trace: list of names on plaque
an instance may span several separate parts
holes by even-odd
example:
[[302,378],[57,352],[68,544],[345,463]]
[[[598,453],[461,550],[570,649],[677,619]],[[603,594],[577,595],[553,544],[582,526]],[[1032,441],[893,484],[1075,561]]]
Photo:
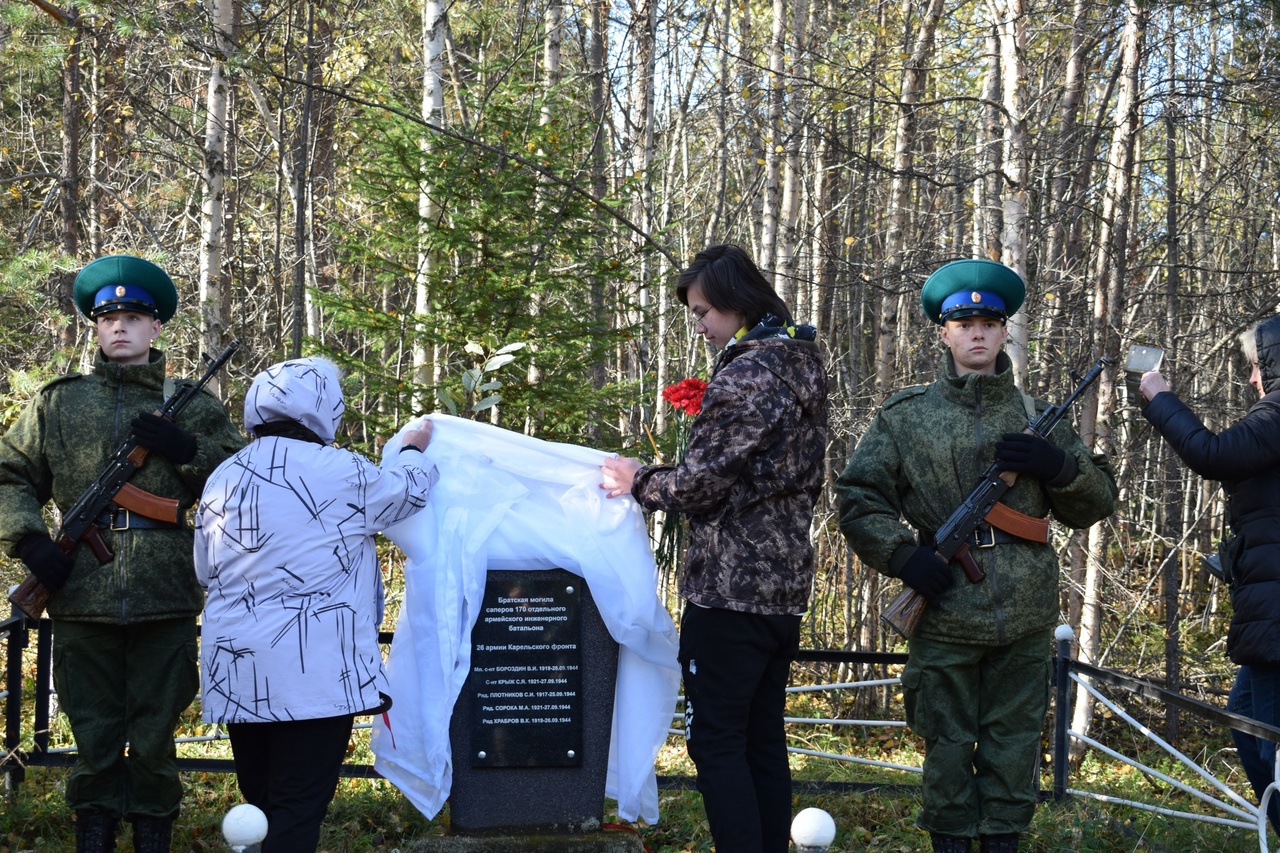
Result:
[[488,581],[482,610],[472,633],[472,762],[474,766],[578,766],[581,762],[581,578],[560,570],[521,573],[517,580],[502,572]]

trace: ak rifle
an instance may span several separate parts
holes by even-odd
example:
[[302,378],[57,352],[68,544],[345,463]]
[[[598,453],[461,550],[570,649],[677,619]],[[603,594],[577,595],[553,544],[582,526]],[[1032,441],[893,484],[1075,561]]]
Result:
[[[1016,481],[1018,472],[1000,470],[994,461],[986,470],[969,494],[935,533],[935,553],[944,563],[959,562],[971,584],[981,582],[986,575],[969,552],[971,536],[987,518],[1000,500]],[[1083,378],[1072,370],[1072,378],[1077,384],[1069,396],[1059,404],[1046,409],[1030,423],[1025,431],[1047,439],[1054,428],[1067,414],[1075,403],[1098,378],[1110,361],[1101,357]],[[882,613],[881,619],[904,638],[909,638],[915,630],[927,605],[926,598],[913,588],[906,586]]]
[[[138,488],[127,481],[145,464],[150,451],[131,434],[114,453],[105,469],[62,517],[62,524],[54,540],[58,548],[70,556],[82,541],[102,565],[115,557],[104,540],[96,522],[113,505],[152,519],[177,524],[181,521],[179,502],[175,499],[164,498]],[[209,365],[202,377],[194,384],[186,385],[167,400],[157,414],[173,421],[230,358],[240,344],[234,339]],[[39,620],[52,594],[33,574],[29,574],[7,597],[31,620]]]

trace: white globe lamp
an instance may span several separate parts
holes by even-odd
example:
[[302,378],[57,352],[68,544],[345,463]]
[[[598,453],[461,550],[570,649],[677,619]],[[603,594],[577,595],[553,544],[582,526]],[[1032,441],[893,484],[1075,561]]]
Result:
[[833,842],[836,834],[836,825],[830,814],[819,808],[810,807],[802,810],[795,817],[791,825],[791,834],[797,853],[824,853]]
[[268,822],[264,813],[257,807],[251,804],[245,803],[231,808],[224,817],[222,823],[222,830],[224,838],[234,851],[242,851],[246,848],[259,843],[265,838],[268,830]]

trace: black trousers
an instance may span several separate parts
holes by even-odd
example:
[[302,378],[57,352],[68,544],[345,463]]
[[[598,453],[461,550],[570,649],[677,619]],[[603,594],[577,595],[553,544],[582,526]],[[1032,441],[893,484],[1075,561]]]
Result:
[[717,853],[783,853],[788,849],[792,801],[784,722],[785,693],[790,666],[799,649],[800,616],[769,616],[687,605],[682,619],[679,654],[684,682],[687,750],[697,769],[697,781]]
[[317,849],[321,826],[334,793],[353,728],[354,715],[276,722],[228,724],[227,730],[231,743],[239,788],[246,801],[262,810],[268,819],[268,833],[261,847],[262,853],[313,853]]

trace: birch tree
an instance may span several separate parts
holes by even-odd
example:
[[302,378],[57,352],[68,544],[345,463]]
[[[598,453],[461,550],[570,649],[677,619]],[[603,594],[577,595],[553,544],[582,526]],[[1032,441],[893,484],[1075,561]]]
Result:
[[[1140,0],[1127,1],[1120,53],[1121,71],[1112,138],[1107,162],[1106,181],[1092,275],[1097,284],[1094,296],[1093,315],[1096,358],[1107,356],[1114,366],[1119,346],[1115,327],[1123,309],[1124,284],[1127,274],[1127,253],[1135,155],[1139,122],[1140,69],[1144,56],[1144,40],[1148,12]],[[1078,646],[1079,659],[1089,663],[1096,662],[1101,643],[1101,583],[1106,561],[1108,535],[1106,525],[1100,522],[1089,530]],[[1099,452],[1112,451],[1110,418],[1116,395],[1114,367],[1103,371],[1095,394],[1087,406],[1081,437]],[[1089,732],[1093,703],[1091,695],[1077,687],[1071,727],[1084,735]]]
[[896,378],[895,357],[899,307],[903,293],[898,286],[903,274],[903,260],[913,183],[912,174],[913,153],[918,126],[917,107],[925,85],[926,67],[932,53],[934,36],[943,8],[942,0],[931,0],[919,22],[913,48],[902,73],[893,152],[893,166],[888,205],[888,223],[885,243],[882,279],[886,286],[881,299],[879,322],[877,330],[876,393],[883,400],[893,389]]
[[[1026,10],[1024,0],[991,0],[1000,60],[1003,128],[1003,170],[1001,262],[1016,271],[1024,281],[1028,280],[1027,256],[1028,216],[1029,145],[1026,121]],[[1025,308],[1010,318],[1008,353],[1012,361],[1015,379],[1020,388],[1027,389],[1028,326]]]
[[[417,202],[419,222],[419,248],[414,281],[415,313],[420,329],[430,328],[432,308],[430,286],[435,260],[425,240],[428,230],[441,214],[433,195],[435,188],[430,180],[433,173],[431,157],[435,143],[432,128],[445,125],[444,104],[444,39],[447,22],[445,5],[439,0],[425,0],[422,15],[422,39],[423,87],[421,114],[426,125],[419,139],[422,166],[420,184],[417,189]],[[425,335],[420,332],[414,338],[412,349],[414,380],[419,387],[437,385],[441,378],[439,360]],[[417,401],[419,409],[427,409],[432,403],[421,396]]]
[[773,0],[771,36],[768,51],[768,72],[766,80],[767,115],[763,143],[764,176],[759,238],[756,260],[761,269],[772,273],[775,269],[781,199],[781,176],[785,150],[783,143],[785,106],[785,63],[787,18],[791,4],[786,0]]
[[198,288],[202,348],[207,353],[217,353],[225,343],[226,325],[223,298],[223,230],[228,118],[230,84],[225,67],[234,46],[235,0],[207,0],[211,28],[210,67],[206,98],[205,140],[202,177],[204,186],[201,210],[201,245]]

